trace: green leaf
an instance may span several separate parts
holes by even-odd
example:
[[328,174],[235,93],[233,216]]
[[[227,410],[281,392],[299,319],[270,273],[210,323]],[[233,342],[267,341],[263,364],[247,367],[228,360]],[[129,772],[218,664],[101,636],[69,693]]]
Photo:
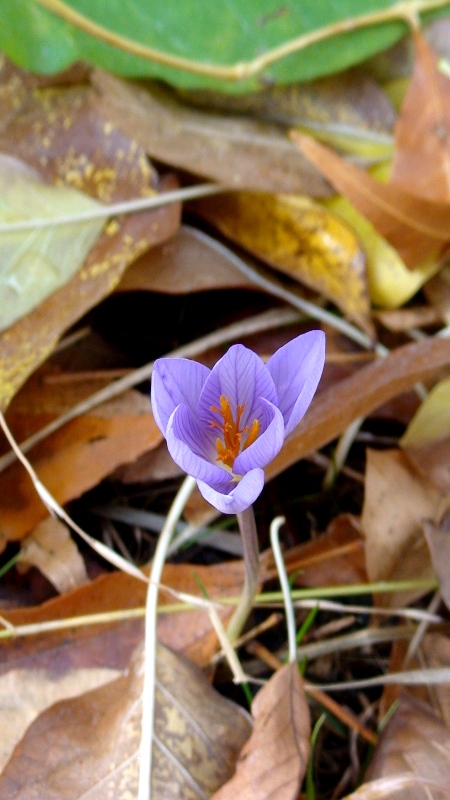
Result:
[[[201,3],[197,0],[168,0],[163,4],[149,3],[145,0],[128,0],[125,14],[122,0],[71,0],[64,5],[110,31],[134,42],[171,55],[208,65],[231,65],[251,61],[297,37],[355,17],[388,10],[397,5],[396,0],[368,0],[362,5],[360,0],[309,0],[300,3],[296,0],[280,3],[276,0],[217,0],[213,3]],[[333,73],[360,62],[397,41],[407,30],[406,22],[399,19],[372,24],[338,35],[331,35],[322,41],[274,61],[256,77],[235,83],[208,75],[201,75],[149,61],[113,47],[83,32],[44,9],[40,4],[43,0],[0,0],[1,27],[0,32],[0,47],[10,58],[31,71],[50,73],[63,69],[79,58],[119,74],[134,77],[153,76],[183,87],[209,87],[231,91],[246,91],[268,83],[294,83]],[[442,6],[433,15],[449,15],[450,9],[443,0]],[[430,9],[434,10],[435,0],[429,0]],[[424,0],[421,7],[427,9],[428,2]],[[407,11],[408,1],[401,4]]]

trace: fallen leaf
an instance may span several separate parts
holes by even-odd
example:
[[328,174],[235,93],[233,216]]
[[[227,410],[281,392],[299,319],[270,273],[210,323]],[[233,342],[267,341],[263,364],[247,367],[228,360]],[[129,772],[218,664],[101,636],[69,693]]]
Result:
[[138,145],[134,135],[125,136],[101,110],[95,90],[86,83],[70,87],[41,89],[28,91],[25,99],[8,122],[0,131],[0,150],[18,157],[39,171],[43,178],[49,182],[71,186],[108,204],[117,201],[155,194],[158,180],[156,172],[150,163],[143,148]]
[[[103,219],[95,219],[78,224],[21,231],[4,232],[0,234],[0,305],[2,309],[0,321],[0,331],[7,328],[34,308],[51,293],[66,283],[80,267],[95,241],[107,219],[107,210]],[[38,218],[51,220],[56,217],[100,209],[100,204],[80,192],[65,186],[48,186],[36,171],[17,159],[0,154],[0,223],[12,223]]]
[[[113,797],[119,800],[135,796],[137,791],[141,718],[142,672],[141,658],[137,658],[128,674],[75,699],[60,702],[43,713],[30,727],[21,743],[17,746],[0,779],[0,794],[13,800],[30,800],[38,796],[50,800],[77,800],[81,797],[105,800]],[[152,783],[152,796],[170,799],[203,800],[225,782],[232,772],[236,758],[251,729],[249,717],[240,707],[221,697],[192,664],[160,646],[158,650]]]
[[[121,572],[104,575],[59,597],[50,600],[40,606],[20,609],[2,609],[1,614],[11,625],[18,626],[87,615],[145,607],[147,587],[145,583]],[[108,657],[112,665],[123,669],[126,662],[121,654],[122,650],[129,655],[129,648],[135,646],[141,635],[141,623],[123,622],[78,628],[60,633],[41,633],[38,639],[32,640],[28,637],[11,641],[1,648],[0,673],[17,654],[46,652],[50,648],[56,648],[57,654],[50,659],[62,663],[66,657],[64,653],[70,641],[91,640],[95,663],[103,663],[102,658]],[[176,602],[172,594],[160,590],[159,603],[162,609],[158,619],[158,638],[162,643],[183,653],[201,667],[208,665],[212,656],[217,652],[219,644],[207,612],[201,609],[164,613],[163,606]],[[223,563],[208,566],[187,564],[166,564],[162,576],[162,585],[198,597],[203,597],[203,589],[212,601],[241,595],[244,579],[244,568],[242,560],[226,562],[226,569]],[[227,606],[219,611],[223,621],[227,620],[233,612],[233,606]],[[95,638],[104,634],[106,644],[95,646]],[[112,662],[112,655],[117,647],[117,655]],[[84,656],[83,666],[89,663]]]
[[436,443],[450,435],[450,377],[444,379],[434,386],[420,406],[407,428],[400,441],[402,448],[406,449],[419,447],[427,444]]
[[[421,659],[422,657],[428,669],[437,668],[448,667],[450,660],[450,640],[447,635],[437,632],[433,633],[429,633],[425,636],[420,649]],[[432,687],[430,686],[426,687],[429,695],[433,701],[433,707],[445,724],[449,727],[450,719],[450,686],[447,684],[437,684]]]
[[441,318],[437,310],[431,305],[422,305],[405,308],[375,312],[374,316],[386,329],[396,332],[406,332],[413,328],[430,327],[428,326],[437,325],[441,322]]
[[420,267],[427,258],[438,254],[449,240],[450,214],[450,203],[432,201],[411,194],[395,183],[384,184],[376,180],[367,172],[341,158],[330,150],[309,137],[292,131],[291,136],[303,154],[317,166],[337,190],[351,201],[358,210],[367,217],[376,229],[397,251],[405,265],[410,268]]
[[37,567],[40,571],[61,594],[85,583],[89,580],[83,560],[67,527],[59,520],[53,517],[48,517],[39,524],[28,538],[24,540],[21,551],[20,560],[17,567],[20,572],[24,564]]
[[432,201],[450,201],[450,80],[439,67],[439,58],[419,31],[414,31],[415,61],[413,75],[395,128],[395,153],[392,165],[391,181],[400,185],[407,191]]
[[287,439],[281,452],[266,469],[268,479],[274,477],[306,455],[333,440],[355,420],[366,416],[385,403],[430,376],[442,367],[447,367],[450,361],[450,340],[431,338],[422,342],[399,347],[386,357],[359,369],[356,373],[329,388],[325,393],[321,393],[314,399],[310,408],[297,430]]
[[444,496],[450,492],[450,435],[437,441],[434,440],[417,446],[410,446],[402,449],[408,460],[419,475],[424,479],[432,483],[439,492]]
[[254,729],[248,741],[241,752],[234,777],[212,796],[211,800],[227,800],[238,797],[242,800],[265,800],[270,797],[275,797],[279,800],[294,800],[298,797],[302,781],[305,774],[309,755],[310,717],[298,666],[296,662],[284,666],[274,674],[264,687],[259,691],[252,705],[252,713],[255,720]]
[[[161,442],[162,437],[153,419],[149,398],[134,390],[130,390],[119,398],[104,404],[90,413],[74,420],[49,437],[35,449],[31,461],[42,483],[61,505],[75,498],[96,485],[119,465],[132,461],[142,453]],[[0,474],[0,524],[3,541],[20,539],[46,517],[48,513],[23,466],[17,462]]]
[[347,316],[355,321],[371,334],[370,309],[364,255],[353,231],[336,216],[306,197],[249,193],[234,193],[198,201],[193,205],[196,211],[223,234],[269,264],[332,300]]
[[153,84],[147,89],[127,83],[109,74],[96,70],[91,78],[99,94],[97,106],[105,117],[109,119],[123,132],[136,140],[155,159],[234,188],[311,194],[316,197],[329,194],[328,186],[319,173],[303,159],[284,133],[276,125],[229,116],[222,118],[216,114],[192,109],[181,103],[172,92],[161,85]]
[[[363,785],[360,790],[349,797],[363,800],[377,797],[383,800],[423,800],[431,797],[435,800],[447,800],[450,796],[450,731],[445,724],[434,715],[430,707],[405,694],[401,696],[399,707],[381,735],[379,742],[366,775],[368,783]],[[385,779],[379,792],[372,791],[376,786],[376,780]],[[399,779],[400,791],[394,791],[396,779]],[[408,780],[402,789],[401,778]]]
[[450,555],[450,514],[448,510],[438,524],[430,520],[424,520],[423,525],[424,534],[428,545],[433,567],[439,583],[439,588],[443,599],[448,608],[450,608],[450,575],[448,570],[448,566]]
[[[422,530],[422,520],[435,517],[438,510],[440,495],[434,487],[420,478],[410,467],[405,455],[401,451],[393,450],[381,452],[367,449],[365,495],[361,522],[366,541],[366,554],[367,572],[371,581],[420,579],[432,578],[434,574]],[[396,594],[391,600],[397,605],[405,602],[405,598]]]
[[244,288],[256,288],[254,284],[233,265],[234,254],[223,245],[201,231],[188,225],[182,225],[177,233],[168,241],[150,250],[134,262],[125,273],[115,292],[145,290],[173,294],[180,294],[217,289]]
[[185,101],[199,108],[224,112],[228,114],[244,114],[264,120],[289,126],[300,126],[304,129],[311,130],[322,140],[367,157],[387,156],[391,145],[391,134],[395,119],[395,111],[387,96],[378,83],[362,70],[352,69],[322,79],[263,88],[258,91],[241,94],[226,94],[205,90],[178,90],[179,96]]
[[[365,564],[364,541],[358,520],[348,514],[340,514],[332,520],[325,533],[312,540],[290,548],[283,553],[287,574],[295,574],[295,585],[312,587],[338,585],[349,585],[367,582],[367,576]],[[265,581],[272,580],[278,576],[272,555],[268,555],[263,577]]]
[[347,198],[339,195],[325,202],[327,208],[340,217],[350,226],[358,236],[365,250],[368,289],[372,303],[376,306],[387,309],[395,309],[400,307],[416,294],[419,289],[433,276],[440,267],[439,260],[431,256],[413,270],[408,269],[397,252],[375,229],[369,220],[361,214]]
[[424,292],[427,298],[447,325],[450,325],[450,266],[446,265],[441,270],[439,274],[435,276],[426,283],[424,288]]
[[[169,238],[178,229],[181,205],[177,204],[151,211],[141,212],[110,223],[92,249],[81,269],[65,286],[55,292],[30,314],[17,322],[0,336],[0,409],[4,410],[16,392],[38,365],[42,363],[53,350],[61,334],[85,313],[114,289],[128,265],[148,248]],[[173,181],[161,182],[161,188],[173,186]]]
[[0,772],[2,771],[17,744],[23,736],[31,723],[46,709],[58,701],[75,697],[105,684],[119,677],[119,670],[104,667],[80,668],[58,673],[58,669],[55,664],[53,669],[38,669],[34,666],[30,669],[12,669],[0,677],[0,721],[2,728],[2,734],[0,750]]

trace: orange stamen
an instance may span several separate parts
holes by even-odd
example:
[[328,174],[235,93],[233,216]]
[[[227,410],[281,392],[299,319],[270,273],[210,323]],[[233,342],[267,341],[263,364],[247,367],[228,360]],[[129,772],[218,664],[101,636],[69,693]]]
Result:
[[[250,446],[256,439],[259,433],[259,421],[255,418],[250,428],[247,426],[240,428],[241,420],[244,410],[245,404],[237,406],[236,413],[236,419],[234,419],[232,412],[229,398],[221,394],[220,401],[220,409],[216,406],[211,406],[211,410],[221,415],[223,419],[223,422],[210,421],[210,425],[220,429],[223,439],[217,437],[216,446],[218,456],[216,460],[221,462],[231,469],[236,458],[242,450]],[[242,438],[244,433],[249,433],[244,443],[242,445]]]

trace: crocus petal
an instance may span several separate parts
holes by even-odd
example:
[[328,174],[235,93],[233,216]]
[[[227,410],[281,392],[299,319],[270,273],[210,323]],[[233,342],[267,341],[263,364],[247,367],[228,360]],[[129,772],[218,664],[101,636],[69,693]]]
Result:
[[230,473],[215,464],[214,460],[216,455],[210,442],[204,434],[202,427],[191,410],[185,405],[180,405],[175,410],[170,418],[166,432],[167,446],[173,459],[185,472],[193,477],[221,487],[226,485],[230,479]]
[[260,410],[257,398],[262,397],[277,405],[277,393],[271,376],[260,358],[251,350],[239,344],[231,347],[227,352],[215,365],[208,376],[201,393],[198,408],[198,415],[203,424],[207,424],[214,418],[220,422],[221,417],[210,410],[212,406],[218,407],[221,395],[228,399],[234,414],[238,405],[245,405],[241,421],[243,427],[252,422],[255,416]]
[[222,493],[213,487],[208,483],[201,480],[197,481],[199,490],[205,499],[221,513],[230,514],[240,513],[249,507],[257,498],[263,489],[264,483],[264,473],[262,469],[253,469],[244,476],[241,481],[235,484],[230,484],[235,487],[228,493]]
[[297,337],[279,349],[268,361],[266,366],[273,379],[278,396],[278,405],[283,415],[285,426],[285,435],[289,434],[297,425],[304,415],[314,395],[322,373],[325,359],[325,334],[318,330],[306,333]]
[[187,405],[192,411],[196,410],[201,391],[210,371],[207,367],[195,361],[179,358],[162,358],[155,361],[152,377],[151,397],[153,416],[161,432],[165,435],[169,419],[177,406],[181,404]]
[[235,460],[233,467],[233,473],[237,475],[244,475],[250,471],[257,467],[264,467],[275,457],[282,447],[284,440],[284,424],[283,417],[279,409],[271,403],[261,398],[262,414],[261,427],[263,431],[258,437],[255,442],[241,452]]

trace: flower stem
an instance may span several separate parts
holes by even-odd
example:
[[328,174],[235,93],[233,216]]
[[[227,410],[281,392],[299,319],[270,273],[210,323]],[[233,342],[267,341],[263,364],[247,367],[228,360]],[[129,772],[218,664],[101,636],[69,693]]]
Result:
[[237,607],[228,625],[227,632],[229,639],[234,642],[239,636],[252,608],[254,599],[258,589],[260,569],[258,539],[253,507],[252,506],[237,515],[240,532],[242,537],[245,572],[244,588]]

